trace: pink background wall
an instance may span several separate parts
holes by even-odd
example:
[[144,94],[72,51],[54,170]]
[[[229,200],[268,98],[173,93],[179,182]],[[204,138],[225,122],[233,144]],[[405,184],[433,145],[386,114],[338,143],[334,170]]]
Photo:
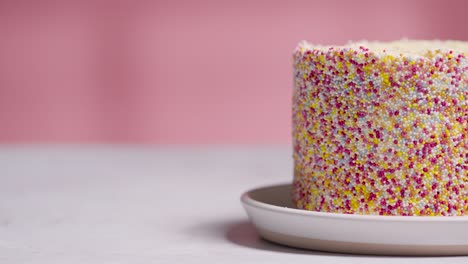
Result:
[[290,143],[291,53],[299,40],[304,39],[319,43],[330,44],[362,39],[389,40],[403,37],[416,38],[468,39],[467,20],[468,1],[248,1],[130,1],[68,1],[0,1],[0,143],[52,142],[57,143],[116,143]]

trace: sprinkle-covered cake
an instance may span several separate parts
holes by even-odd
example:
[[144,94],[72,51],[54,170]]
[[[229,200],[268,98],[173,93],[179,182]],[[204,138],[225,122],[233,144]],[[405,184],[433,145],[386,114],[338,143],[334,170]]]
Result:
[[424,216],[455,216],[468,214],[468,42],[450,41],[415,41],[404,40],[388,43],[361,42],[340,46],[314,46],[302,41],[294,52],[293,125],[294,169],[293,198],[297,208],[325,212],[356,214]]

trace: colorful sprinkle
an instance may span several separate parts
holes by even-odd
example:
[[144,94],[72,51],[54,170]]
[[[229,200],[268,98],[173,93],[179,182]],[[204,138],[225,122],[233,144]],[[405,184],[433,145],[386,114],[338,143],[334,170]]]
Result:
[[358,47],[350,46],[329,48],[316,48],[306,43],[301,43],[294,54],[293,131],[294,160],[295,164],[293,196],[296,206],[301,209],[338,213],[384,215],[434,215],[451,216],[468,215],[468,54],[451,50],[427,49],[424,54],[407,53],[396,55],[389,51],[370,50],[363,45]]

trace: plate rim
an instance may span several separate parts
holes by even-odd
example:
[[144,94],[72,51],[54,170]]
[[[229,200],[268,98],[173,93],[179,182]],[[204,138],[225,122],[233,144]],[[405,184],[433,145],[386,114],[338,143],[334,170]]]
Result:
[[468,221],[468,215],[462,216],[400,216],[394,215],[390,216],[372,215],[349,214],[333,213],[329,212],[309,211],[305,210],[279,206],[266,203],[257,200],[252,197],[251,193],[265,189],[282,186],[293,185],[290,183],[283,183],[279,184],[275,184],[254,188],[244,192],[240,198],[242,204],[255,207],[259,209],[267,210],[279,213],[299,215],[306,217],[312,217],[329,218],[344,220],[369,221],[378,221],[401,222],[463,222]]

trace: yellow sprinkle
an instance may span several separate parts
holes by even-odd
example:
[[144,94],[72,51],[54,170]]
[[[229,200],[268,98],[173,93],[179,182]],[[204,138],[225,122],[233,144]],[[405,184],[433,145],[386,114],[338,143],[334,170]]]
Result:
[[341,62],[337,62],[337,68],[341,70],[343,67],[342,63]]

